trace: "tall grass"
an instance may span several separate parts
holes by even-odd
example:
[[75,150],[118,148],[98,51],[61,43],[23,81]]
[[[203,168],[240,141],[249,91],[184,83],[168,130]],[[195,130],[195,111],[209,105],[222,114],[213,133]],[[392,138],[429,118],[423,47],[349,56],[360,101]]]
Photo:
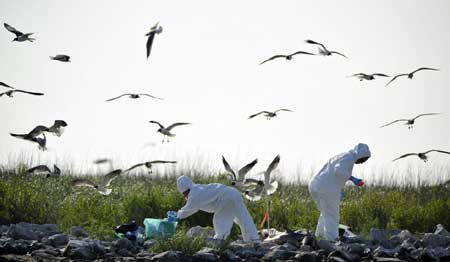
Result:
[[[65,232],[73,226],[84,226],[93,237],[102,238],[113,235],[113,228],[117,225],[134,220],[142,224],[145,218],[164,218],[168,210],[177,210],[184,205],[185,200],[176,190],[175,175],[167,176],[151,174],[118,177],[112,184],[113,192],[108,196],[103,196],[88,188],[71,188],[70,181],[76,176],[69,173],[59,177],[44,178],[31,176],[24,171],[29,167],[20,163],[13,169],[0,168],[0,217],[8,219],[13,223],[22,221],[34,223],[58,223]],[[413,232],[430,232],[438,222],[450,229],[450,185],[434,185],[424,185],[419,187],[405,186],[375,186],[360,188],[350,186],[345,188],[345,197],[341,205],[341,223],[352,226],[355,232],[367,233],[371,227],[395,229],[408,229]],[[319,212],[309,195],[307,186],[292,182],[291,183],[281,182],[278,190],[271,198],[271,226],[280,229],[297,229],[302,228],[314,230]],[[212,226],[212,214],[200,212],[178,223],[183,229],[198,225],[205,226]],[[216,182],[229,184],[227,175],[205,176],[190,170],[189,174],[196,183],[207,183]],[[249,210],[258,227],[265,211],[265,201],[251,202],[245,200]],[[99,181],[100,177],[85,175],[90,179]],[[234,232],[238,234],[238,229],[234,227]]]

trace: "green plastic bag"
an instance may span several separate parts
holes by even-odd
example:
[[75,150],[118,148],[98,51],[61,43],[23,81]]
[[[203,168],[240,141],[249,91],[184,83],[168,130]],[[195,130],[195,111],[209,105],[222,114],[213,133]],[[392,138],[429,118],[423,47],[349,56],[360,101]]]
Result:
[[144,218],[145,234],[146,238],[169,237],[174,235],[176,230],[177,222],[173,222],[169,221],[166,219],[162,219],[146,218],[145,220]]

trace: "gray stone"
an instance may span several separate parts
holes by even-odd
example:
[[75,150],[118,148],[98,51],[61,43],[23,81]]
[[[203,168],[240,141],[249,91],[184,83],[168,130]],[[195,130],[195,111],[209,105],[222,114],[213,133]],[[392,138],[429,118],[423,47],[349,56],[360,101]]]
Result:
[[313,252],[299,252],[295,257],[296,260],[302,262],[314,262],[318,261],[317,258],[317,254]]
[[446,257],[450,256],[450,252],[448,248],[438,247],[434,248],[431,251],[435,256],[440,258],[442,257]]
[[442,224],[438,224],[436,227],[436,229],[434,233],[435,234],[444,236],[449,237],[450,237],[450,233],[446,230]]
[[120,249],[117,251],[116,252],[119,256],[126,257],[134,257],[134,254],[130,251],[124,248]]
[[129,239],[125,238],[122,238],[113,243],[113,246],[116,250],[125,249],[130,251],[134,249],[134,245],[133,244]]
[[177,251],[166,251],[152,257],[151,260],[152,261],[171,262],[176,262],[180,261],[181,257],[181,252]]
[[329,253],[335,250],[336,248],[334,244],[327,240],[323,239],[317,241],[317,247],[319,247],[321,249],[325,250],[325,252]]
[[235,262],[240,261],[240,258],[234,254],[231,250],[227,249],[220,255],[220,261],[226,261]]
[[374,261],[379,262],[403,262],[406,260],[402,260],[398,258],[381,257],[376,257]]
[[80,238],[88,237],[89,235],[88,231],[82,227],[74,226],[70,229],[70,234],[75,237]]
[[31,257],[38,261],[56,261],[56,257],[55,256],[48,253],[43,250],[36,250],[31,253]]
[[186,236],[190,238],[213,238],[215,234],[214,229],[207,227],[196,226],[191,228],[187,231]]
[[9,225],[0,225],[0,236],[7,232],[9,228]]
[[22,226],[18,224],[11,224],[9,228],[7,232],[6,231],[6,236],[15,239],[35,240],[39,240],[40,239],[38,235],[35,232],[28,228]]
[[240,241],[234,241],[228,245],[228,249],[229,249],[235,254],[241,258],[261,257],[265,254],[260,250],[256,250],[255,245],[253,244],[248,243],[244,243]]
[[389,231],[384,229],[380,229],[372,228],[370,230],[370,235],[371,239],[373,242],[378,243],[385,241],[389,239]]
[[354,259],[350,254],[343,250],[339,250],[341,249],[333,251],[329,254],[329,257],[338,257],[348,262],[353,262],[354,260]]
[[155,240],[146,240],[143,245],[143,248],[147,250],[156,244],[158,242]]
[[448,247],[450,244],[450,237],[448,237],[441,235],[429,233],[425,233],[423,238],[423,242],[426,247],[433,247],[431,248],[440,247]]
[[347,261],[339,257],[330,256],[332,257],[328,257],[327,262],[345,262]]
[[15,224],[29,230],[33,231],[38,237],[40,239],[44,237],[48,237],[55,234],[61,233],[60,229],[59,231],[59,226],[55,224],[35,224],[29,223],[21,222],[17,224]]
[[265,254],[263,258],[264,261],[269,261],[286,260],[290,258],[295,257],[296,253],[291,251],[289,251],[284,248],[277,248]]
[[63,251],[63,255],[68,257],[72,259],[88,260],[92,260],[96,258],[96,254],[95,254],[93,246],[89,242],[81,240],[70,240],[66,246]]
[[193,258],[197,261],[214,262],[219,260],[217,255],[215,254],[214,250],[208,250],[209,248],[207,249],[203,249],[197,252],[193,255]]
[[351,244],[347,244],[346,247],[345,247],[348,252],[354,254],[362,255],[367,247],[365,244],[355,243],[349,243]]
[[305,246],[300,246],[298,250],[300,252],[309,252],[313,251],[312,247],[307,245],[303,245]]
[[33,260],[30,256],[22,255],[17,255],[10,254],[6,255],[1,255],[0,257],[0,261],[5,262],[33,262]]
[[395,248],[391,249],[385,248],[381,246],[380,246],[373,251],[373,255],[377,257],[393,257],[396,253],[400,251],[401,247],[399,246]]
[[48,243],[53,246],[56,247],[58,247],[66,245],[69,241],[69,237],[63,234],[56,234],[49,237],[48,238]]

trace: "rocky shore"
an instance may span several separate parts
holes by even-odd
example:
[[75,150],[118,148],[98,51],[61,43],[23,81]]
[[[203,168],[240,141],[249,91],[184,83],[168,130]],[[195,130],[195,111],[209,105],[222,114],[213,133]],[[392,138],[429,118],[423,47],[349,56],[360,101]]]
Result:
[[[80,227],[73,227],[68,234],[62,233],[57,225],[53,224],[40,225],[24,223],[7,225],[0,225],[0,261],[302,261],[306,262],[325,261],[335,262],[368,261],[392,262],[399,261],[450,261],[450,233],[441,225],[437,225],[435,232],[422,234],[418,236],[413,235],[407,230],[394,230],[372,229],[369,237],[365,238],[358,236],[342,236],[340,241],[334,242],[323,240],[318,240],[309,232],[302,230],[291,232],[282,232],[272,231],[270,237],[266,237],[260,244],[247,244],[237,240],[220,249],[216,248],[206,247],[194,254],[190,255],[174,250],[156,254],[148,251],[154,241],[148,240],[141,244],[137,244],[125,238],[111,241],[103,241],[90,239],[86,230]],[[197,235],[206,229],[198,227],[191,229],[188,235]]]

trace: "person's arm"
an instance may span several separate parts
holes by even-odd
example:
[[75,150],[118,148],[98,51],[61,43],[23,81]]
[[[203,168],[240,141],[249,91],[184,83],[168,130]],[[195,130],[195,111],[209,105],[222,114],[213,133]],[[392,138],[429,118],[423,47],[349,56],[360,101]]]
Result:
[[188,217],[197,212],[200,209],[194,204],[193,198],[195,197],[191,196],[193,197],[188,197],[188,199],[186,205],[181,208],[177,213],[177,219],[183,219]]

